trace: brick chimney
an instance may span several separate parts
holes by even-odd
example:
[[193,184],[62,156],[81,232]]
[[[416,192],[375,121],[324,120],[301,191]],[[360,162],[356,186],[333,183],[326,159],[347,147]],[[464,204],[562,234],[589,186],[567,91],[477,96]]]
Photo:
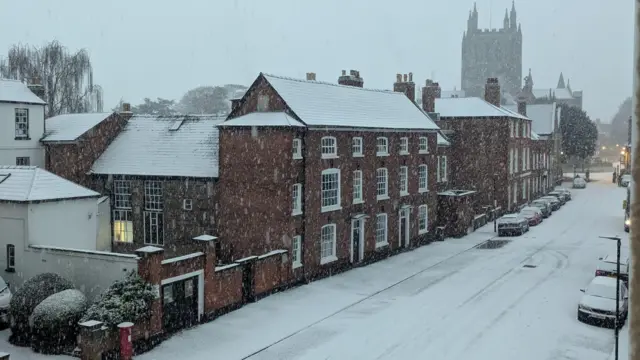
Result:
[[425,87],[422,88],[422,107],[425,112],[430,113],[435,113],[435,99],[441,97],[441,89],[438,83],[431,80],[432,79],[427,79],[425,83]]
[[363,80],[360,76],[359,71],[354,70],[350,70],[350,74],[348,75],[346,74],[346,70],[342,70],[342,75],[339,77],[338,82],[341,85],[358,87],[362,88],[363,86]]
[[518,113],[524,116],[527,116],[527,106],[526,99],[523,97],[519,97],[517,100],[517,109]]
[[501,90],[500,85],[497,78],[488,78],[485,87],[485,101],[489,102],[495,106],[500,107],[501,99]]
[[312,73],[306,73],[306,80],[309,81],[316,81],[316,73],[310,72]]
[[131,104],[129,103],[122,103],[122,108],[119,114],[125,121],[128,121],[133,115],[132,111],[131,110]]
[[27,85],[30,90],[37,96],[41,99],[46,102],[45,95],[45,89],[43,85],[42,86],[41,81],[39,77],[35,76],[31,80],[29,85]]
[[413,81],[413,73],[404,74],[404,80],[401,74],[396,74],[396,81],[393,87],[394,92],[401,92],[405,94],[412,102],[415,102],[415,84]]

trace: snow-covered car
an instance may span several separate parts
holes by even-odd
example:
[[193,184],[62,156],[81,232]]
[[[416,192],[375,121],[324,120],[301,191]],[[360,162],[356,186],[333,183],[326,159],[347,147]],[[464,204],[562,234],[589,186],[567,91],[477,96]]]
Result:
[[544,196],[540,198],[540,199],[549,201],[551,204],[552,210],[555,211],[559,210],[562,204],[560,200],[557,197],[553,196]]
[[547,218],[552,214],[553,210],[551,202],[545,199],[537,199],[533,201],[532,200],[531,205],[539,208],[542,212],[544,218]]
[[529,223],[527,219],[519,214],[506,214],[497,220],[498,236],[502,236],[512,234],[516,234],[521,235],[529,230]]
[[1,276],[0,279],[0,324],[9,324],[9,306],[12,295],[8,283],[7,284]]
[[614,325],[617,317],[619,328],[623,325],[626,320],[628,311],[628,296],[627,289],[624,283],[620,282],[619,311],[616,315],[616,279],[611,277],[597,276],[590,283],[586,289],[580,289],[585,293],[579,303],[578,308],[578,320],[584,322],[592,322],[598,325]]
[[[615,279],[616,277],[617,264],[616,263],[617,259],[617,255],[615,254],[610,254],[600,258],[598,264],[596,268],[595,276],[604,276],[611,277]],[[628,283],[629,275],[629,256],[621,254],[620,267],[620,277],[622,281],[626,284]]]
[[573,188],[578,189],[582,189],[586,188],[586,182],[584,179],[580,178],[575,178],[573,181]]
[[564,205],[568,200],[567,201],[567,197],[563,192],[557,191],[552,191],[548,193],[548,196],[554,196],[560,201],[561,205]]
[[555,191],[562,192],[565,196],[567,200],[568,201],[572,200],[571,191],[565,188],[556,188]]
[[630,184],[631,179],[631,175],[629,174],[625,174],[621,176],[620,184],[621,186],[626,187]]
[[543,221],[543,217],[542,212],[538,207],[528,206],[529,207],[525,207],[520,211],[520,215],[527,219],[528,221],[529,226],[535,226],[539,224]]

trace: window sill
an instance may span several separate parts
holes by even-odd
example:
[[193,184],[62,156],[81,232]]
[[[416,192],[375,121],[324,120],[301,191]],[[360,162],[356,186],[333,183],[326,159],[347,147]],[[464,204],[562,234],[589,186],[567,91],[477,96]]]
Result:
[[389,153],[387,152],[378,152],[377,151],[376,156],[381,157],[385,157],[389,156]]
[[418,192],[421,193],[426,193],[430,191],[427,189],[419,189]]
[[338,260],[339,259],[335,256],[328,256],[330,257],[321,258],[320,264],[323,265],[331,263]]
[[352,156],[356,158],[360,158],[365,156],[361,153],[354,153]]
[[409,155],[409,152],[407,151],[401,151],[400,150],[399,155],[405,155],[403,156]]
[[377,195],[377,200],[380,201],[388,200],[391,198],[387,195]]
[[321,159],[336,159],[340,157],[337,155],[321,155]]
[[421,150],[420,149],[419,154],[429,154],[428,150]]
[[375,248],[377,250],[382,248],[390,246],[388,242],[382,242],[380,243],[376,243]]
[[14,273],[16,272],[15,268],[7,268],[6,267],[5,272],[10,273]]
[[293,159],[295,160],[299,160],[303,159],[302,155],[293,155]]
[[331,212],[335,211],[342,210],[342,207],[340,206],[330,206],[322,208],[321,209],[321,213]]
[[23,141],[21,140],[28,141],[32,139],[29,137],[15,137],[14,140],[19,141]]
[[363,204],[364,202],[364,200],[360,199],[358,200],[353,200],[352,204],[354,205]]
[[295,210],[292,212],[292,216],[298,216],[303,214],[304,213],[300,210]]
[[428,229],[422,229],[424,230],[419,230],[418,233],[420,235],[427,234],[429,232]]
[[296,269],[301,267],[302,265],[302,263],[300,262],[294,262],[292,265],[292,269]]
[[401,190],[400,195],[401,197],[406,196],[410,195],[409,194],[409,192],[402,192]]

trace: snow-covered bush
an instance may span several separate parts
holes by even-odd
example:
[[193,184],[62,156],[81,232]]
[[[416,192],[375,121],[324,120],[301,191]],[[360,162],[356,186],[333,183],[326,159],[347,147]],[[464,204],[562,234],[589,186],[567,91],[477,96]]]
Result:
[[97,302],[90,306],[80,321],[96,320],[102,322],[109,326],[116,326],[122,322],[134,322],[147,316],[150,314],[150,305],[155,296],[152,286],[147,283],[134,272],[131,272],[125,280],[118,281],[111,285],[100,298]]
[[58,292],[74,288],[73,284],[69,281],[58,275],[53,273],[42,273],[28,280],[14,293],[10,302],[11,334],[9,341],[13,344],[19,346],[29,346],[31,339],[29,322],[29,318],[37,305],[50,296]]
[[61,354],[67,348],[75,346],[76,338],[78,331],[78,322],[81,317],[87,308],[87,301],[85,296],[78,290],[74,289],[70,289],[53,294],[37,305],[29,319],[31,328],[32,338],[31,346],[34,351],[49,354]]

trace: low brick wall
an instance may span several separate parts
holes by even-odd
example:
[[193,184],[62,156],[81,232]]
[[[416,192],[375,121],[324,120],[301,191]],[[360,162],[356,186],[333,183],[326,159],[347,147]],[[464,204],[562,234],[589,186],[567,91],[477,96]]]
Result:
[[271,292],[276,289],[288,283],[289,277],[291,273],[289,269],[290,265],[287,260],[287,252],[284,250],[277,250],[257,257],[255,270],[254,291],[256,296]]
[[243,266],[234,263],[229,265],[216,267],[210,291],[205,294],[205,312],[210,313],[223,312],[222,310],[240,305],[243,301],[242,285],[243,273]]

